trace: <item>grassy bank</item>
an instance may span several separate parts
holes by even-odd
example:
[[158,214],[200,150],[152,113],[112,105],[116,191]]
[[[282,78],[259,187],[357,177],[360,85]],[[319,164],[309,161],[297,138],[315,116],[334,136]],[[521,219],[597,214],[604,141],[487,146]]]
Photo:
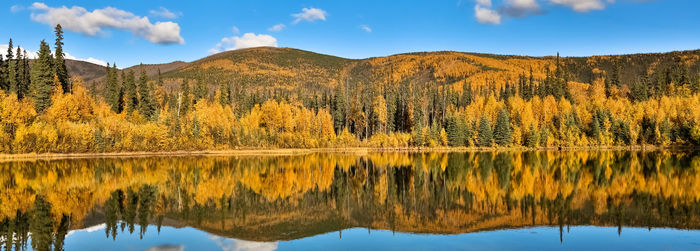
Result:
[[300,155],[314,153],[338,153],[361,154],[381,152],[473,152],[496,151],[651,151],[670,150],[674,151],[687,150],[696,150],[696,147],[679,147],[647,146],[636,145],[634,146],[610,146],[588,147],[540,147],[536,148],[518,147],[396,147],[381,148],[361,147],[333,148],[245,148],[225,150],[170,151],[150,152],[141,151],[137,152],[82,153],[34,153],[12,154],[0,154],[0,162],[13,161],[42,160],[67,159],[94,158],[109,158],[142,157],[213,156],[261,156],[268,155],[279,156]]

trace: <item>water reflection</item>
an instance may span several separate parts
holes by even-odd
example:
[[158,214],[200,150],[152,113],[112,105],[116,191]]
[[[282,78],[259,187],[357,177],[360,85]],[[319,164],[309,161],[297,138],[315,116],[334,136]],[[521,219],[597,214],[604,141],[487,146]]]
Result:
[[[351,228],[380,229],[396,232],[452,234],[536,226],[559,227],[560,241],[571,225],[615,226],[621,234],[623,226],[653,228],[700,229],[700,155],[690,152],[485,152],[481,153],[419,153],[313,154],[298,156],[127,158],[12,162],[0,163],[0,222],[1,244],[4,249],[62,250],[67,236],[74,230],[104,225],[104,236],[115,241],[122,235],[144,238],[148,231],[160,232],[162,226],[191,227],[212,234],[211,240],[223,249],[252,247],[272,250],[277,248],[277,241],[292,240]],[[179,250],[177,245],[153,246],[151,250]]]

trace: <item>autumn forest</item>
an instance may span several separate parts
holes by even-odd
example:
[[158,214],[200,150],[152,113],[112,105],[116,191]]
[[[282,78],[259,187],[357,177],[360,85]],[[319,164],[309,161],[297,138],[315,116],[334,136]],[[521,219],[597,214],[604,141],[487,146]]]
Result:
[[656,54],[580,57],[531,57],[452,52],[411,53],[364,59],[347,59],[294,49],[262,47],[223,52],[193,62],[161,65],[143,65],[120,69],[114,63],[100,68],[89,76],[79,71],[70,71],[63,53],[63,31],[59,24],[55,29],[54,47],[42,40],[36,58],[32,59],[10,40],[7,56],[0,61],[0,153],[80,153],[195,150],[225,150],[241,148],[430,147],[549,148],[634,146],[645,147],[692,147],[700,144],[700,50]]

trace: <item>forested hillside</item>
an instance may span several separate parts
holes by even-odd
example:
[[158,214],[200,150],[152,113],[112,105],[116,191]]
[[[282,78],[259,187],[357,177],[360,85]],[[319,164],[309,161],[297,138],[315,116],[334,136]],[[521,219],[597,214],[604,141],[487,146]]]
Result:
[[10,153],[33,152],[96,152],[230,149],[239,147],[452,146],[499,147],[548,147],[652,145],[661,146],[691,146],[700,144],[700,50],[652,54],[582,57],[531,57],[452,52],[412,53],[365,59],[347,59],[294,49],[261,47],[224,52],[189,63],[177,62],[165,65],[146,65],[119,70],[113,65],[105,69],[106,74],[88,83],[77,77],[86,74],[73,72],[70,79],[65,61],[62,57],[62,30],[57,27],[53,54],[48,44],[42,41],[39,57],[29,65],[28,59],[10,45],[9,58],[2,60],[0,117],[3,127],[0,133],[0,151]]

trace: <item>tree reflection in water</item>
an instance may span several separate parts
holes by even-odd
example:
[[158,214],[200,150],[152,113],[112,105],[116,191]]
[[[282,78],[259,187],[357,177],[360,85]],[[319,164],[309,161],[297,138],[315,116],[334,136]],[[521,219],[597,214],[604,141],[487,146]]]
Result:
[[34,250],[62,250],[66,235],[71,230],[105,223],[105,237],[116,240],[119,234],[132,234],[137,230],[142,239],[149,225],[178,227],[189,226],[217,235],[252,241],[290,240],[350,228],[384,229],[402,232],[451,234],[531,226],[558,226],[563,233],[571,225],[617,226],[619,234],[623,226],[700,229],[700,156],[692,152],[573,152],[394,153],[346,154],[312,154],[297,156],[268,156],[121,158],[10,162],[0,163],[0,222],[1,244],[4,249],[26,250],[28,242]]

